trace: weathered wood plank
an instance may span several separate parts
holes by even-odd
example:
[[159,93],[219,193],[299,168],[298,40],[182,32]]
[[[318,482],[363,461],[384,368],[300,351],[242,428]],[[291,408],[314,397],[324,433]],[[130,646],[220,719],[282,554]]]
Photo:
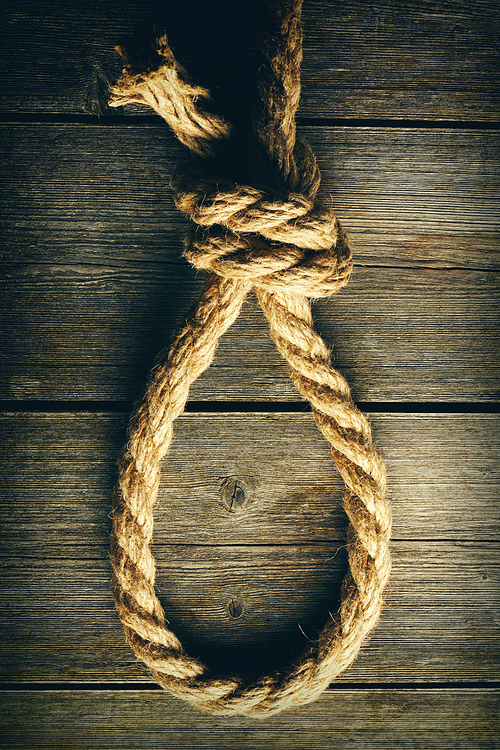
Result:
[[[192,650],[221,665],[259,668],[263,658],[289,658],[290,651],[304,646],[334,609],[346,563],[339,487],[324,443],[307,415],[262,415],[223,416],[186,415],[179,420],[177,434],[163,479],[156,516],[155,551],[158,563],[158,586],[171,624]],[[2,432],[6,458],[2,484],[2,631],[4,635],[0,669],[4,680],[118,681],[147,679],[124,641],[111,596],[107,551],[114,456],[123,437],[123,415],[60,415],[3,417]],[[497,674],[498,545],[489,540],[497,539],[494,517],[495,478],[498,468],[493,444],[498,441],[494,415],[474,416],[473,422],[454,415],[421,416],[377,415],[374,420],[375,435],[387,454],[394,505],[393,573],[381,624],[346,677],[346,681],[493,680]],[[222,502],[220,491],[229,477],[241,480],[250,491],[245,508],[231,512]],[[242,616],[234,618],[228,605],[234,601]]]
[[[353,0],[339,4],[317,1],[304,3],[305,34],[301,115],[305,117],[357,117],[486,120],[498,119],[498,55],[498,6],[494,1],[469,3],[464,0],[433,1],[421,0],[411,5],[395,0],[379,5]],[[106,105],[108,84],[116,79],[121,65],[112,48],[123,35],[131,33],[136,22],[154,22],[167,30],[176,53],[198,82],[211,86],[224,109],[244,111],[246,101],[251,97],[253,74],[260,61],[258,50],[263,21],[261,3],[236,4],[221,0],[208,6],[200,0],[188,3],[140,3],[135,0],[112,1],[105,4],[90,0],[83,7],[74,1],[47,4],[38,0],[6,1],[4,5],[1,42],[4,91],[0,107],[5,112],[109,113]],[[78,33],[73,33],[77,19]]]
[[[198,655],[218,670],[259,672],[294,658],[317,633],[336,607],[340,581],[345,571],[345,550],[336,543],[310,546],[156,546],[159,594],[171,625],[193,655]],[[342,676],[341,682],[385,682],[498,681],[500,664],[498,651],[499,565],[497,543],[393,542],[393,574],[385,596],[385,606],[380,623],[354,663]],[[2,583],[0,678],[3,682],[145,682],[151,678],[126,644],[112,600],[110,584],[111,573],[105,550],[86,560],[76,548],[71,554],[61,548],[61,558],[45,557],[43,540],[26,556],[1,559]]]
[[[3,180],[0,184],[2,238],[0,256],[4,261],[125,266],[129,262],[170,263],[179,258],[186,219],[176,210],[168,183],[173,171],[187,156],[165,125],[144,124],[131,126],[33,125],[0,125],[0,150],[3,166]],[[370,265],[498,269],[500,225],[498,156],[500,145],[499,131],[377,128],[333,128],[301,127],[316,153],[322,172],[322,196],[333,206],[351,236],[357,264]]]
[[[67,126],[39,127],[5,128],[6,179],[3,190],[2,255],[4,261],[0,314],[3,333],[1,391],[2,398],[129,399],[136,397],[151,361],[195,301],[202,281],[179,257],[185,221],[174,208],[167,185],[173,165],[182,159],[179,149],[163,127],[104,128]],[[494,144],[491,133],[349,130],[305,129],[324,159],[325,193],[331,195],[356,244],[362,244],[356,255],[360,267],[350,285],[332,300],[315,308],[318,326],[335,349],[337,367],[346,372],[359,400],[488,400],[497,398],[497,276],[478,269],[498,267],[495,232],[500,218],[494,207]],[[253,302],[224,340],[215,364],[192,389],[193,399],[297,399],[285,365],[276,352],[262,317]],[[386,265],[414,267],[380,269]],[[330,152],[338,154],[332,167]]]
[[[308,544],[344,540],[346,518],[341,507],[342,483],[329,454],[328,444],[317,430],[311,414],[185,414],[176,421],[175,438],[164,467],[156,514],[156,539],[163,544]],[[0,416],[2,455],[0,482],[4,555],[30,556],[39,545],[50,558],[77,552],[81,557],[93,557],[108,546],[110,500],[115,479],[115,462],[125,437],[126,414],[5,414]],[[387,464],[394,519],[393,537],[400,540],[498,540],[500,529],[496,508],[500,478],[500,415],[489,414],[459,415],[377,414],[372,416],[373,433]],[[231,494],[228,479],[242,483],[245,497],[244,507],[229,511],[227,501]]]
[[[5,268],[0,302],[3,336],[1,355],[0,394],[5,399],[135,399],[143,389],[148,371],[157,353],[165,346],[197,298],[201,286],[191,278],[184,283],[171,267],[135,264],[126,267],[30,265]],[[333,364],[346,375],[357,401],[497,401],[500,352],[498,346],[498,274],[475,271],[359,268],[348,286],[332,299],[314,306],[316,326],[333,350]],[[268,324],[252,295],[234,326],[223,337],[212,366],[193,384],[190,396],[193,400],[296,400],[300,398],[289,377],[287,364],[279,355],[269,335]]]
[[412,690],[355,690],[337,689],[326,692],[318,702],[259,722],[243,717],[221,718],[204,715],[158,691],[49,691],[38,693],[27,691],[2,692],[1,697],[4,708],[0,721],[6,746],[13,750],[40,749],[68,750],[81,747],[82,737],[87,750],[113,749],[126,750],[164,748],[212,750],[217,747],[232,750],[304,750],[329,750],[333,747],[350,747],[362,750],[401,748],[412,750],[448,750],[452,747],[458,750],[493,750],[497,745],[499,694],[493,689],[488,690],[447,688]]

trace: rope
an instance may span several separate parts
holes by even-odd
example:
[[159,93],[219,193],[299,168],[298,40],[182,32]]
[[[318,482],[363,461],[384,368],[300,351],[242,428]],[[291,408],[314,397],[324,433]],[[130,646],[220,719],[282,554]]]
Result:
[[[234,149],[235,132],[230,123],[209,111],[210,92],[193,84],[172,54],[165,35],[151,48],[119,49],[127,65],[112,93],[112,106],[134,103],[151,106],[166,120],[176,135],[198,157],[171,179],[177,207],[195,222],[186,239],[185,257],[197,268],[212,271],[194,314],[176,339],[169,353],[158,357],[145,394],[131,418],[128,441],[119,460],[119,483],[114,496],[111,552],[116,605],[132,649],[149,668],[156,681],[172,694],[212,714],[265,716],[315,700],[355,658],[364,639],[377,622],[390,569],[389,543],[391,515],[385,495],[386,479],[384,466],[373,446],[369,422],[353,403],[347,381],[331,367],[328,348],[313,328],[309,299],[331,295],[347,283],[353,266],[346,235],[332,211],[315,199],[321,177],[310,146],[296,135],[295,115],[300,96],[300,66],[302,55],[301,0],[274,0],[270,6],[273,27],[265,42],[265,63],[259,71],[258,90],[260,99],[253,126],[254,145],[247,168],[250,185],[232,179],[228,169],[215,170]],[[349,520],[348,541],[349,570],[342,584],[340,611],[327,622],[317,641],[292,665],[247,684],[243,678],[217,675],[184,652],[181,642],[169,628],[155,590],[155,561],[150,548],[153,529],[153,510],[160,479],[160,463],[171,444],[174,420],[184,411],[191,383],[211,364],[219,339],[237,318],[246,295],[253,287],[267,319],[273,341],[290,366],[291,376],[299,392],[310,401],[317,426],[330,444],[333,458],[346,486],[344,505]]]

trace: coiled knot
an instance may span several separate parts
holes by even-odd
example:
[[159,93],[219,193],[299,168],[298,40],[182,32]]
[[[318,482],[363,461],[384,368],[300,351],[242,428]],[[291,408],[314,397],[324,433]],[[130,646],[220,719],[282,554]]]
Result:
[[188,231],[185,241],[185,256],[196,268],[209,270],[222,277],[248,281],[269,292],[293,292],[312,298],[326,297],[337,291],[348,282],[352,269],[352,254],[347,241],[347,236],[334,213],[319,202],[300,193],[282,193],[267,187],[242,185],[225,178],[219,179],[201,168],[191,165],[174,175],[170,184],[174,190],[177,208],[189,215],[196,225]]

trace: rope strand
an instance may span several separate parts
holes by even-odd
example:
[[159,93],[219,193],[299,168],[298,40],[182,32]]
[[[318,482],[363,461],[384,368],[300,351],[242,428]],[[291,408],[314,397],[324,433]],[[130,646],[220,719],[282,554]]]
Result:
[[[149,61],[144,63],[144,55],[119,49],[127,64],[123,75],[113,90],[112,107],[132,102],[151,106],[169,123],[179,140],[199,156],[212,158],[211,165],[196,162],[177,172],[172,181],[177,206],[197,225],[186,234],[185,256],[197,268],[212,271],[194,314],[168,352],[160,353],[145,394],[130,421],[129,438],[119,461],[119,482],[114,496],[111,550],[116,605],[130,646],[168,692],[212,714],[240,714],[262,717],[315,700],[333,679],[353,662],[367,633],[376,625],[382,604],[382,594],[390,573],[389,541],[392,517],[386,496],[385,468],[374,447],[368,420],[354,405],[346,379],[331,366],[328,348],[313,327],[309,299],[329,296],[348,282],[353,263],[345,232],[333,213],[315,199],[321,176],[309,144],[296,137],[295,117],[300,95],[300,66],[302,55],[301,0],[277,0],[270,5],[273,28],[265,43],[266,63],[261,67],[258,82],[260,103],[255,119],[254,185],[244,185],[211,171],[222,144],[231,136],[231,124],[200,106],[210,98],[207,90],[194,86],[171,52],[165,35],[148,51]],[[161,461],[170,447],[174,420],[183,412],[192,382],[211,364],[219,339],[237,318],[246,295],[254,287],[278,350],[289,363],[292,380],[300,393],[311,403],[316,424],[331,446],[333,459],[346,485],[344,507],[349,519],[348,540],[349,570],[342,585],[340,612],[329,620],[320,635],[295,664],[248,684],[240,677],[215,675],[203,664],[185,654],[181,642],[167,626],[164,613],[155,591],[155,561],[150,549],[153,527],[153,509],[159,486]]]

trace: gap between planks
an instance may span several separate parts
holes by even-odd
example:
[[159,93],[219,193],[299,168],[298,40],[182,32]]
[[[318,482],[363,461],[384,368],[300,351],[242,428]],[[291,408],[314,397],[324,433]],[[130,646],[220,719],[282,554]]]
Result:
[[[458,130],[500,130],[500,121],[472,120],[393,119],[373,118],[343,118],[297,117],[296,122],[299,127],[344,128],[394,128]],[[56,125],[73,124],[97,125],[101,127],[133,126],[142,125],[156,125],[163,124],[162,118],[145,109],[143,115],[139,112],[133,115],[121,115],[112,113],[105,117],[98,115],[87,114],[39,113],[35,111],[23,113],[0,113],[0,125],[21,125],[25,124],[36,125],[52,124]],[[239,119],[235,117],[233,121],[237,124]]]
[[[133,401],[92,401],[80,400],[76,401],[26,400],[0,400],[0,413],[120,413],[127,415],[133,411]],[[359,401],[355,403],[362,412],[374,414],[378,413],[433,414],[484,414],[500,412],[500,403],[459,402],[366,402]],[[306,401],[286,402],[258,401],[208,401],[188,401],[185,408],[185,413],[215,414],[220,413],[306,413],[312,411],[311,405]]]

